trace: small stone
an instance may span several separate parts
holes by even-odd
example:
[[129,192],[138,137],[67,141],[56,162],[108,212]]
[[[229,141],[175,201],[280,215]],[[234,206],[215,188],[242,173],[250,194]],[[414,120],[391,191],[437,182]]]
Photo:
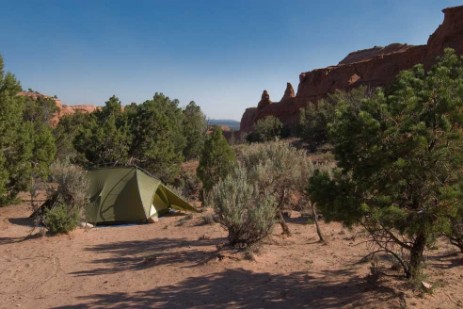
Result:
[[432,284],[428,283],[424,281],[422,281],[421,284],[422,288],[427,292],[431,292],[432,290]]

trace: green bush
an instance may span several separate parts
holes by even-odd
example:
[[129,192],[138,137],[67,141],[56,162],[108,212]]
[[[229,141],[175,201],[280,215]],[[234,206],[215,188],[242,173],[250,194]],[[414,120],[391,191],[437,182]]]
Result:
[[53,234],[62,233],[66,233],[76,228],[79,222],[79,212],[74,209],[70,209],[65,205],[60,203],[53,206],[53,207],[45,210],[43,218],[43,223],[48,230]]
[[303,141],[307,143],[310,151],[313,152],[317,150],[317,148],[329,141],[328,130],[328,123],[331,122],[334,117],[334,105],[322,100],[317,104],[310,104],[305,108],[300,110],[300,117],[296,132],[297,136],[301,137]]
[[258,120],[255,126],[255,131],[249,134],[246,138],[248,142],[262,142],[271,141],[277,139],[282,136],[283,132],[283,123],[277,118],[273,116],[268,116],[264,118],[259,120]]
[[226,140],[221,129],[219,128],[215,128],[211,135],[206,140],[202,151],[201,156],[197,170],[197,175],[203,184],[204,193],[208,193],[211,189],[220,179],[224,179],[230,172],[232,172],[236,165],[236,157],[234,152]]
[[213,207],[217,215],[217,220],[228,232],[228,238],[230,245],[242,248],[258,243],[263,239],[270,234],[275,221],[276,201],[272,195],[260,191],[257,184],[250,182],[244,169],[240,167],[235,170],[235,175],[229,175],[224,179],[219,181],[212,189],[209,196],[209,202]]

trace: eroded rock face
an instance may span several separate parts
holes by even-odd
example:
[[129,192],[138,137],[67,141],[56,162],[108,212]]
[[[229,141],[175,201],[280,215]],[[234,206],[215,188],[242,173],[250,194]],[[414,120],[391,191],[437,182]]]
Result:
[[77,112],[85,113],[89,113],[93,112],[98,109],[98,107],[93,105],[74,105],[70,106],[66,105],[62,105],[62,108],[57,112],[55,116],[52,120],[53,121],[52,126],[56,126],[61,118],[67,115],[71,115]]
[[259,104],[257,109],[248,108],[243,115],[240,126],[241,132],[251,132],[256,121],[267,116],[272,115],[278,118],[288,127],[294,127],[298,121],[300,108],[323,98],[337,90],[347,91],[355,87],[363,85],[370,87],[383,87],[391,84],[399,72],[410,68],[419,63],[423,63],[426,67],[430,67],[445,48],[450,47],[456,50],[458,54],[463,54],[463,6],[443,9],[444,21],[429,38],[426,45],[415,46],[395,43],[384,47],[375,47],[350,53],[337,65],[302,73],[299,77],[299,83],[296,95],[292,95],[288,85],[281,102],[270,104]]

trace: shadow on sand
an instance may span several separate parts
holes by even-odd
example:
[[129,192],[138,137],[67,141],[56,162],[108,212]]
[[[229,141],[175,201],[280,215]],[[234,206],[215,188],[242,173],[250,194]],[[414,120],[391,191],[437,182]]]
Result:
[[[353,304],[370,307],[376,306],[383,301],[399,300],[397,292],[390,288],[371,284],[350,270],[334,270],[307,272],[296,272],[285,274],[260,273],[238,268],[186,279],[176,284],[158,287],[152,289],[132,292],[117,292],[84,296],[78,298],[82,303],[78,305],[54,307],[58,308],[168,308],[284,308],[338,308]],[[218,257],[218,252],[210,248],[219,244],[224,239],[207,239],[194,241],[190,240],[161,238],[143,241],[124,241],[98,245],[86,249],[109,257],[94,260],[93,263],[101,266],[94,269],[72,273],[75,276],[94,276],[163,265],[169,265],[173,267],[196,267]]]
[[256,273],[242,269],[232,269],[200,277],[189,278],[175,285],[164,286],[153,289],[131,293],[118,292],[106,294],[97,294],[79,297],[84,303],[79,305],[56,307],[57,308],[151,308],[241,308],[245,309],[264,308],[341,308],[348,306],[360,305],[369,307],[376,306],[381,307],[381,302],[390,301],[394,298],[398,299],[398,294],[392,289],[384,287],[369,288],[365,280],[354,275],[348,271],[328,271],[317,273],[317,277],[311,277],[307,272],[297,272],[281,275],[265,273]]
[[162,265],[171,265],[182,264],[183,267],[192,267],[196,265],[205,263],[218,257],[217,251],[204,250],[205,246],[209,248],[219,244],[222,239],[211,239],[195,240],[159,238],[142,241],[127,241],[97,245],[86,249],[93,252],[112,255],[108,257],[94,260],[92,263],[98,265],[103,265],[105,266],[89,270],[70,273],[76,276],[91,276],[116,273],[121,271],[130,270],[135,270]]

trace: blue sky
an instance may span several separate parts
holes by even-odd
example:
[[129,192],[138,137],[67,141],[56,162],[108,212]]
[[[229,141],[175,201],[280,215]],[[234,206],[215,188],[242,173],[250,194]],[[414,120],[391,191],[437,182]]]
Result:
[[179,99],[181,107],[194,100],[208,117],[240,120],[245,108],[256,106],[264,89],[268,90],[273,101],[280,100],[288,81],[297,89],[299,73],[335,64],[351,51],[396,42],[414,44],[425,44],[429,36],[443,20],[442,8],[463,5],[463,1],[397,0],[380,1],[366,0],[335,1],[211,0],[154,0],[150,1],[90,0],[44,0],[40,1],[0,0],[0,53],[4,59],[6,70],[15,74],[25,89],[30,88],[49,95],[57,95],[66,105],[89,104],[102,105],[113,94],[119,97],[124,104],[139,103],[151,98],[155,92],[161,92],[172,98]]

